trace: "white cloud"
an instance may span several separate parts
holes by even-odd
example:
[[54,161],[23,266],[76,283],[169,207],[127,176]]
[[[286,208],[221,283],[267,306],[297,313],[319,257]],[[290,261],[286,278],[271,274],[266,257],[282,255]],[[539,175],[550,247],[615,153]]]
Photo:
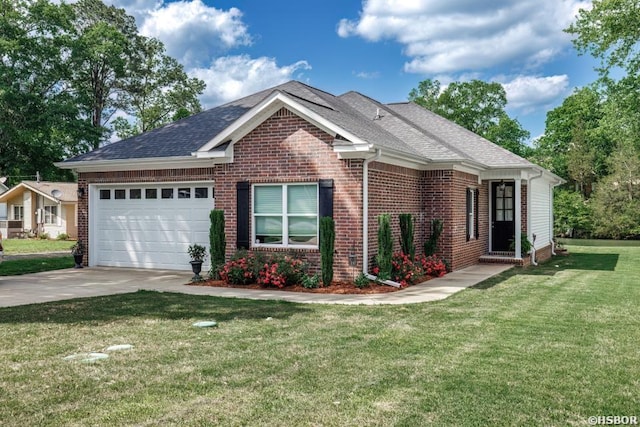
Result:
[[247,55],[219,57],[207,68],[196,68],[191,70],[189,74],[205,81],[207,85],[205,92],[201,97],[202,104],[206,108],[239,98],[279,84],[291,80],[296,72],[311,69],[310,65],[305,61],[299,61],[290,65],[279,67],[274,58],[262,57],[253,59]]
[[560,98],[566,96],[569,86],[569,77],[565,74],[559,75],[541,77],[529,76],[519,76],[507,82],[501,82],[506,92],[509,108],[520,109],[526,113],[534,110],[541,106],[546,106],[550,105]]
[[187,68],[193,66],[202,66],[208,64],[213,56],[218,55],[232,48],[249,45],[251,41],[247,26],[242,22],[242,12],[236,8],[232,8],[226,11],[207,6],[200,0],[166,3],[149,11],[139,25],[140,33],[144,35],[158,38],[165,44],[168,54],[180,60]]
[[377,71],[371,72],[362,71],[358,72],[353,71],[352,74],[357,77],[363,79],[375,79],[379,78],[381,74]]
[[371,41],[394,40],[403,45],[405,54],[411,58],[405,65],[406,72],[430,74],[445,73],[460,73],[471,70],[486,69],[506,64],[523,67],[538,66],[550,60],[569,44],[571,38],[562,31],[573,20],[578,8],[589,4],[587,0],[492,0],[488,1],[466,0],[419,0],[411,2],[400,0],[365,0],[359,19],[355,20],[344,19],[339,22],[337,32],[341,37],[358,36]]
[[209,108],[296,78],[300,79],[301,72],[311,68],[307,61],[301,60],[289,65],[278,66],[276,59],[267,57],[252,58],[248,55],[229,55],[230,50],[250,45],[252,41],[247,25],[242,21],[242,11],[236,8],[225,10],[206,5],[202,0],[186,0],[171,2],[160,0],[106,0],[115,6],[123,8],[131,15],[135,17],[140,33],[146,36],[155,37],[163,42],[169,55],[175,58],[184,66],[188,75],[204,80],[206,84],[205,92],[199,97],[204,108]]

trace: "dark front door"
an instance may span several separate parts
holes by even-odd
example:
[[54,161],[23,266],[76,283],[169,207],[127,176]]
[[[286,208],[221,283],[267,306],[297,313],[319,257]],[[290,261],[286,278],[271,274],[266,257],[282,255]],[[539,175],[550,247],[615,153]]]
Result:
[[508,251],[509,247],[515,236],[515,222],[514,218],[515,214],[514,186],[514,182],[503,183],[493,182],[492,187],[493,200],[492,205],[492,251]]

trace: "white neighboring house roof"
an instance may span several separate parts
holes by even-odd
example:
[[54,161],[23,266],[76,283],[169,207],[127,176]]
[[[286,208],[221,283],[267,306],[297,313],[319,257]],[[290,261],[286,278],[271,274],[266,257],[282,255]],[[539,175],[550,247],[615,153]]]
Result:
[[[70,203],[77,203],[77,183],[40,181],[23,181],[1,194],[0,195],[0,202],[5,202],[26,190],[30,190],[39,194],[53,202]],[[55,190],[59,190],[61,194],[59,198],[54,197],[52,193]]]

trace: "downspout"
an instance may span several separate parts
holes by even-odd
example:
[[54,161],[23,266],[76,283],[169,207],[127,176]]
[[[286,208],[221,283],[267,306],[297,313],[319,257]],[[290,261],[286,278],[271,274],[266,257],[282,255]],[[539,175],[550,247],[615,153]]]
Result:
[[533,241],[532,239],[531,260],[531,264],[537,267],[538,263],[536,261],[535,235],[530,233],[532,233],[531,227],[532,228],[531,220],[532,210],[532,205],[531,200],[533,193],[531,184],[533,180],[538,179],[542,177],[544,172],[540,171],[539,175],[529,178],[528,183],[528,201],[527,212],[528,222],[527,226],[528,232],[528,236],[532,235]]
[[375,154],[371,157],[364,159],[363,164],[363,205],[362,209],[363,215],[363,244],[362,248],[363,260],[362,272],[367,275],[368,271],[368,264],[369,260],[368,249],[368,232],[369,220],[368,222],[369,211],[368,207],[369,203],[368,180],[368,164],[379,159],[382,153],[380,149],[376,149]]
[[552,255],[555,256],[557,255],[555,251],[554,230],[554,193],[555,187],[562,184],[562,182],[558,180],[557,184],[549,184],[550,191],[549,192],[550,214],[549,226],[550,230],[549,231],[551,238],[551,245]]

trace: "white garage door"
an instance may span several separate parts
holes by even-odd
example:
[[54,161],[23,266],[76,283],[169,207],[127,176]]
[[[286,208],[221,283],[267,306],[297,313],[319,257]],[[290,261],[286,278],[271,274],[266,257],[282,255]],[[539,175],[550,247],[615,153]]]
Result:
[[[214,191],[212,183],[200,183],[114,186],[96,186],[91,189],[90,265],[186,270],[190,270],[189,257],[187,253],[188,246],[195,243],[209,247],[209,213],[214,207]],[[208,267],[208,262],[204,267],[205,271]]]

